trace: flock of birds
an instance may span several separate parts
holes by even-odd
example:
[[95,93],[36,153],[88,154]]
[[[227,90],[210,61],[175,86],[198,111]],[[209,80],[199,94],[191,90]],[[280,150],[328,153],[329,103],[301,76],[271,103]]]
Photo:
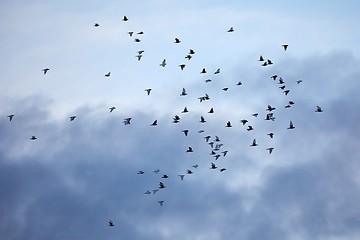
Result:
[[[227,171],[225,167],[220,167],[218,163],[214,163],[221,157],[226,157],[229,151],[223,149],[224,144],[223,144],[218,136],[207,135],[203,129],[198,130],[198,134],[203,134],[204,142],[210,146],[210,155],[214,158],[207,167],[211,170],[217,170],[221,172]],[[159,183],[151,189],[147,189],[144,194],[149,195],[153,195],[166,189],[166,181],[170,176],[167,174],[159,174],[161,169],[155,169],[153,172],[160,175]],[[272,80],[277,82],[284,95],[286,96],[290,93],[290,89],[286,88],[285,82],[283,78],[275,74],[271,76]],[[275,121],[276,117],[275,116],[276,107],[270,105],[269,104],[265,110],[266,112],[264,120],[267,121]],[[199,164],[194,164],[185,170],[183,173],[179,173],[177,177],[182,181],[185,179],[185,176],[193,174],[199,166]],[[261,67],[267,67],[272,65],[273,63],[271,59],[265,59],[261,54],[258,60]],[[186,105],[181,112],[173,117],[172,123],[176,124],[180,122],[181,118],[179,115],[188,113],[189,111]],[[248,132],[255,130],[248,119],[243,119],[239,121],[244,127],[245,125]],[[193,57],[196,50],[190,49],[185,58],[190,61]],[[210,96],[206,94],[197,98],[201,102],[210,100]],[[144,50],[138,50],[136,57],[140,62],[143,56]],[[129,117],[123,120],[123,125],[130,125],[133,118]],[[251,147],[256,147],[259,145],[255,137],[249,145]],[[184,87],[180,93],[180,97],[184,97],[188,95],[186,88]],[[285,107],[286,108],[290,108],[296,103],[290,99]],[[288,130],[296,129],[293,121],[289,121]],[[229,128],[233,127],[233,123],[231,121],[227,121],[224,125],[224,127]],[[198,121],[202,124],[206,124],[206,120],[204,116],[200,116]],[[159,65],[161,67],[166,67],[168,62],[164,58]],[[158,126],[158,120],[154,119],[152,123],[148,123],[152,127]],[[14,119],[16,114],[8,114],[8,118],[11,123]],[[117,109],[114,105],[108,108],[110,114]],[[274,152],[274,147],[269,147],[265,149],[270,154]],[[272,132],[267,133],[267,135],[271,140],[276,135]],[[186,153],[191,153],[195,150],[190,146],[186,149]],[[44,75],[49,73],[50,69],[45,67],[42,71]],[[189,129],[183,129],[182,133],[186,137],[189,133]],[[181,40],[177,37],[173,39],[175,44],[180,44]],[[316,106],[315,112],[323,112],[323,110],[320,106]],[[161,199],[156,202],[161,206],[164,206],[165,201]],[[151,95],[152,88],[147,88],[145,91],[147,95]],[[77,116],[69,116],[69,122],[75,121]],[[114,227],[115,225],[112,220],[108,220],[108,226]],[[215,110],[212,106],[207,113],[210,114],[214,114]],[[287,43],[282,45],[283,51],[287,51],[288,47]],[[204,68],[200,70],[200,74],[206,74],[208,71]],[[135,36],[133,30],[126,33],[131,37]],[[145,170],[139,170],[136,174],[141,175],[145,174]],[[180,64],[179,67],[182,71],[185,69],[186,64]],[[231,33],[235,31],[233,27],[230,27],[226,32]],[[221,69],[219,67],[213,74],[221,74]],[[111,77],[111,72],[104,73],[104,77]],[[34,141],[38,138],[35,135],[30,137],[30,140]],[[259,113],[253,113],[251,117],[258,118]],[[122,20],[126,23],[129,19],[125,15]],[[141,38],[134,38],[134,42],[141,42]],[[100,27],[99,22],[92,25],[96,28]],[[240,87],[243,83],[240,80],[236,85]],[[206,79],[204,83],[210,83],[212,79]],[[136,33],[136,35],[141,35],[145,33],[142,31]],[[296,84],[302,83],[302,80],[297,80]],[[224,91],[228,91],[228,87],[221,89]]]

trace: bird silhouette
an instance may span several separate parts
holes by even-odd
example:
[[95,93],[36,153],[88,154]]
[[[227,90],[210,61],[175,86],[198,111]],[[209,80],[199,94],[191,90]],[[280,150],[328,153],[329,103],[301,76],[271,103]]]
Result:
[[133,31],[129,31],[128,33],[131,38],[134,32]]
[[163,59],[162,63],[160,65],[161,67],[165,67],[167,63],[166,64],[166,59]]
[[139,170],[137,174],[141,175],[145,173],[144,171],[140,170]]
[[181,41],[177,38],[175,38],[175,42],[173,43],[180,43]]
[[33,136],[29,139],[34,140],[38,139],[36,138],[38,137]]
[[132,118],[125,118],[123,121],[123,122],[125,125],[129,125]]
[[164,189],[165,187],[165,185],[161,182],[159,182],[159,187],[160,189]]
[[185,136],[189,136],[188,135],[189,130],[186,129],[181,131],[183,132]]
[[316,108],[315,112],[323,112],[323,110],[320,106],[316,106]]
[[231,122],[229,120],[226,125],[226,127],[232,127]]
[[105,77],[110,77],[111,72],[107,72],[109,73],[105,74]]
[[288,44],[283,44],[282,46],[285,52],[287,50],[288,46]]
[[161,205],[159,206],[163,206],[164,202],[165,201],[161,200],[157,202]]
[[192,152],[193,152],[193,151],[192,147],[188,147],[188,149],[186,151],[187,153]]
[[227,32],[234,32],[234,31],[233,27],[230,27],[228,31],[227,29]]
[[98,23],[94,23],[94,27],[99,27],[100,25]]
[[76,117],[77,116],[70,116],[69,119],[70,117],[70,121],[74,121]]
[[147,96],[148,94],[149,96],[152,89],[149,88],[147,89],[144,90],[147,92]]
[[211,163],[211,165],[210,169],[216,169],[217,168],[215,164],[213,163]]
[[256,143],[256,139],[255,138],[250,146],[258,146],[257,141]]
[[184,181],[184,177],[185,175],[184,174],[180,174],[178,175],[182,181],[183,179]]
[[295,128],[292,121],[290,121],[289,126],[287,129],[294,129]]
[[123,21],[128,21],[128,18],[125,14],[123,17]]
[[13,121],[12,120],[14,116],[14,114],[11,114],[7,116],[9,119],[9,121]]
[[219,74],[220,72],[220,68],[219,68],[213,73],[215,74]]
[[114,107],[110,107],[109,110],[110,113],[114,111],[116,108],[117,107],[112,106]]
[[264,59],[262,55],[261,54],[258,61],[262,61],[260,62],[264,61]]
[[182,71],[185,67],[185,64],[180,64],[179,66]]
[[206,69],[204,67],[200,73],[203,74],[205,74],[206,73]]
[[265,149],[269,151],[269,155],[270,154],[272,153],[274,148],[272,147]]
[[49,68],[45,68],[43,69],[42,69],[44,76],[50,69]]
[[115,226],[112,220],[109,220],[108,222],[108,226],[111,227]]
[[275,137],[274,136],[274,133],[271,132],[271,133],[266,134],[271,138]]
[[210,113],[214,113],[214,109],[212,108],[207,112]]
[[200,121],[201,123],[205,123],[206,121],[203,116],[201,116]]
[[188,111],[187,107],[184,107],[183,111],[181,112],[183,113],[187,113]]
[[180,96],[186,96],[187,94],[186,90],[184,89],[186,88],[183,88],[181,93]]
[[225,171],[227,169],[225,168],[221,168],[220,171],[221,172]]
[[150,125],[152,126],[156,126],[157,124],[157,120],[153,120],[155,121]]

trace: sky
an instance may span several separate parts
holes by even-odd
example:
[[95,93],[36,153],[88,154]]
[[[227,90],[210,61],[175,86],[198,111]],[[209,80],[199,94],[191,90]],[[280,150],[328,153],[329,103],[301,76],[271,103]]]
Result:
[[[126,1],[44,1],[2,0],[0,11],[0,89],[0,238],[9,240],[82,239],[216,240],[225,239],[261,240],[354,240],[360,238],[360,163],[359,116],[360,62],[358,1],[240,1],[178,1],[172,0]],[[195,51],[190,60],[185,59],[191,48]],[[264,66],[260,56],[274,64]],[[136,57],[140,49],[144,51],[140,60]],[[173,123],[175,115],[181,117],[178,123]],[[130,124],[124,125],[125,118],[131,118]],[[274,120],[264,120],[269,113]],[[166,67],[159,66],[165,58]],[[295,128],[289,130],[290,120]],[[181,97],[183,87],[187,94]],[[324,111],[316,112],[318,105]],[[150,126],[156,119],[158,125]],[[179,64],[186,64],[182,71]],[[149,96],[144,89],[151,89]],[[161,181],[166,188],[159,188]],[[201,115],[206,122],[200,123]],[[285,52],[283,44],[289,45]]]

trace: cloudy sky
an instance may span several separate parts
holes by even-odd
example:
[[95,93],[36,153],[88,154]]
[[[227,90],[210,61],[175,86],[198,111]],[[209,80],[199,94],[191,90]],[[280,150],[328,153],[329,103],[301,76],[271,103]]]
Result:
[[[2,0],[0,11],[0,88],[0,235],[2,239],[16,240],[75,239],[165,239],[206,240],[233,239],[256,240],[352,240],[360,238],[359,118],[360,60],[358,1],[279,1],[182,1],[166,0],[130,1],[86,1]],[[276,108],[273,112],[274,121],[266,120],[268,105]],[[272,61],[272,65],[262,66],[260,55]],[[185,59],[191,48],[195,51],[190,60]],[[123,123],[124,118],[132,118],[129,126]],[[140,50],[144,51],[139,62],[136,56]],[[180,117],[179,123],[172,123],[175,115]],[[108,220],[113,220],[115,227],[108,227]],[[295,129],[288,129],[290,121],[294,123]],[[164,182],[165,189],[159,189],[159,182]],[[158,66],[164,59],[167,63],[165,67]],[[320,106],[324,112],[316,112],[316,106]],[[180,96],[184,87],[188,95]],[[207,94],[210,99],[199,102]],[[250,146],[255,138],[258,146]],[[244,126],[239,120],[249,120]],[[208,73],[199,74],[204,67]],[[143,90],[152,88],[149,95]],[[285,52],[282,44],[289,44]],[[110,114],[109,107],[117,107]],[[185,106],[190,112],[182,113]],[[199,122],[202,115],[206,123]],[[122,21],[125,14],[129,21]],[[179,64],[186,64],[183,71]],[[151,126],[155,119],[158,126]],[[232,127],[225,127],[230,120]],[[290,90],[287,96],[282,90]],[[73,122],[69,116],[77,116]],[[186,152],[190,146],[194,152]],[[176,37],[181,43],[174,43]]]

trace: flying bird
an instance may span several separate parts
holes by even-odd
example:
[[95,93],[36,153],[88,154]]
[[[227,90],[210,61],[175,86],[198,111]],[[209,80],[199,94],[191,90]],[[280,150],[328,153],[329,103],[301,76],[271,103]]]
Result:
[[215,74],[219,74],[220,72],[220,68],[219,68],[213,73]]
[[221,168],[220,171],[221,172],[225,171],[227,169],[225,168]]
[[264,61],[264,59],[262,55],[261,54],[258,61]]
[[190,49],[189,52],[189,54],[193,54],[191,55],[195,54],[195,51],[192,49]]
[[204,67],[200,73],[203,74],[205,74],[206,73],[206,69]]
[[196,164],[192,166],[193,168],[197,169],[199,166],[200,165]]
[[179,176],[181,180],[183,180],[185,175],[183,174],[181,174],[177,175]]
[[143,55],[139,54],[134,57],[137,57],[138,61],[140,61]]
[[142,31],[138,32],[137,34],[141,35],[145,33]]
[[160,171],[160,169],[157,169],[153,171],[154,173],[158,174]]
[[108,222],[108,226],[112,227],[115,226],[112,220],[109,220]]
[[181,131],[183,132],[185,136],[189,136],[188,135],[189,130],[186,129]]
[[13,121],[12,120],[14,116],[14,114],[11,114],[7,116],[9,119],[9,121]]
[[180,117],[177,115],[176,114],[173,118],[173,123],[178,123],[180,121]]
[[152,89],[149,88],[147,89],[144,90],[147,92],[147,96],[148,94],[149,96]]
[[194,172],[188,169],[187,170],[187,174],[192,174]]
[[271,138],[275,137],[274,136],[274,133],[271,132],[271,133],[266,134]]
[[193,151],[192,147],[188,147],[188,149],[186,151],[187,153],[192,152],[193,152]]
[[49,68],[45,68],[41,71],[43,71],[44,75],[50,70]]
[[231,26],[229,30],[226,31],[229,32],[234,32],[233,26],[232,28]]
[[267,109],[265,110],[271,112],[272,111],[276,109],[277,108],[270,106],[272,105],[268,105]]
[[290,121],[289,126],[287,129],[294,129],[295,128],[292,121]]
[[230,88],[226,87],[221,90],[226,91]]
[[29,139],[34,140],[38,139],[36,138],[38,137],[33,136]]
[[323,112],[323,110],[320,106],[316,106],[316,108],[315,112]]
[[123,20],[124,21],[128,21],[128,17],[124,15]]
[[265,149],[269,151],[269,154],[271,154],[274,148],[272,147]]
[[134,32],[133,31],[129,31],[128,33],[131,38]]
[[70,117],[70,121],[74,121],[76,117],[77,116],[70,116],[69,119]]
[[110,113],[114,111],[116,108],[117,107],[112,106],[114,107],[110,107],[109,110]]
[[182,71],[185,67],[185,64],[180,64],[179,66]]
[[184,107],[183,111],[181,112],[183,113],[187,113],[188,111],[187,107]]
[[192,58],[192,57],[189,53],[187,56],[184,57],[189,60]]
[[250,146],[258,146],[257,142],[256,144],[256,140],[255,138]]
[[160,189],[164,189],[165,187],[165,185],[161,182],[159,182],[159,187]]
[[253,130],[253,127],[250,125],[248,125],[247,131],[249,131]]
[[226,150],[221,153],[223,153],[223,157],[225,157],[227,155],[228,151]]
[[94,27],[99,27],[100,26],[97,22],[96,24],[95,22]]
[[135,37],[134,42],[140,42],[142,41],[138,38],[136,38]]
[[161,205],[159,206],[163,206],[164,202],[165,201],[161,200],[157,202]]
[[206,121],[202,115],[200,121],[201,123],[205,123]]
[[144,171],[140,170],[139,170],[137,174],[141,175],[145,173]]
[[131,120],[131,118],[125,118],[123,122],[125,125],[129,125]]
[[163,59],[162,63],[160,65],[161,67],[165,67],[167,63],[166,64],[166,59]]
[[157,124],[157,120],[153,120],[155,121],[150,125],[152,126],[156,126]]
[[183,88],[181,93],[180,96],[186,96],[187,94],[186,90],[184,89],[186,88]]
[[288,44],[283,44],[282,46],[285,52],[287,50],[288,46]]
[[105,73],[105,77],[110,77],[110,73],[111,74],[109,71],[106,75]]
[[181,41],[177,38],[175,38],[175,42],[173,43],[180,43]]
[[229,120],[226,125],[226,127],[232,127],[231,122]]
[[303,82],[302,80],[297,80],[296,83],[299,84]]
[[148,190],[143,194],[151,194],[151,192],[152,191]]
[[207,112],[210,113],[214,113],[214,109],[212,108]]
[[211,163],[211,165],[210,169],[216,169],[217,168],[215,164],[213,163]]
[[161,177],[164,179],[170,178],[169,177],[169,176],[165,174]]
[[240,121],[244,126],[248,121],[249,120],[244,119]]

